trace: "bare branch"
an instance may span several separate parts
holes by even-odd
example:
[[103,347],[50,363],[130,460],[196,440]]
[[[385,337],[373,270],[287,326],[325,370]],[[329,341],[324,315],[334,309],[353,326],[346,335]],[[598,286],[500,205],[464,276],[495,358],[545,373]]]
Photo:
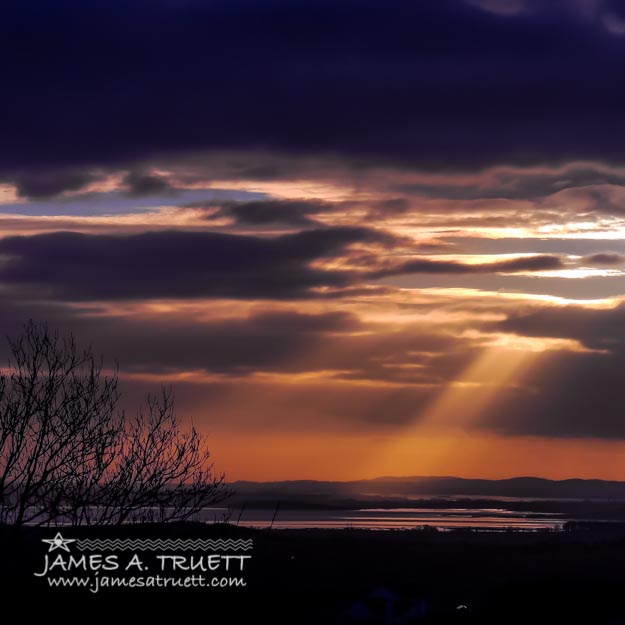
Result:
[[90,348],[79,351],[73,336],[64,337],[30,321],[18,339],[9,340],[12,356],[7,371],[0,374],[0,523],[49,525],[55,523],[88,524],[115,524],[145,520],[183,520],[193,517],[204,507],[222,500],[229,495],[223,475],[215,475],[204,436],[192,427],[185,429],[176,415],[172,391],[164,388],[159,397],[148,397],[146,406],[130,419],[117,407],[120,397],[117,368],[108,376],[104,375],[102,361],[96,360]]

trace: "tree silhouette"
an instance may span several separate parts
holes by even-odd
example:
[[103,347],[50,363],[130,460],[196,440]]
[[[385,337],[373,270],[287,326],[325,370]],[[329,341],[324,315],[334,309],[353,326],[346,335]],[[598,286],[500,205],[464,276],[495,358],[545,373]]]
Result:
[[118,406],[120,396],[117,369],[105,376],[101,359],[97,361],[90,348],[79,350],[72,335],[63,336],[31,321],[25,325],[22,334],[9,342],[11,356],[7,370],[0,375],[0,523],[48,525],[56,523],[83,524],[120,524],[125,522],[186,520],[204,507],[221,501],[230,495],[223,475],[215,475],[204,437],[193,427],[183,428],[175,412],[172,392],[164,389],[158,397],[148,397],[147,406],[130,419]]

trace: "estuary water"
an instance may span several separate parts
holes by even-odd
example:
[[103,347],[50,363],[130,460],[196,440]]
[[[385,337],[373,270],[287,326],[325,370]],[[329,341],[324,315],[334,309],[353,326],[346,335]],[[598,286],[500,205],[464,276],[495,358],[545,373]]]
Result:
[[204,509],[201,519],[207,521],[226,521],[243,526],[263,528],[271,526],[277,529],[315,528],[392,529],[418,529],[427,526],[441,530],[469,528],[479,530],[496,530],[503,531],[508,529],[532,531],[539,530],[561,530],[568,519],[561,514],[553,513],[522,512],[498,508],[467,509],[461,508],[434,509],[430,508],[365,508],[350,510],[325,510],[259,509],[229,510],[225,508]]

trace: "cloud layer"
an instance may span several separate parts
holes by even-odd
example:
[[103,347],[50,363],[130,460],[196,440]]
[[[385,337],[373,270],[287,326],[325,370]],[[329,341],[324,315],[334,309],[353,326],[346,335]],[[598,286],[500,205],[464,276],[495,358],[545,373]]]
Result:
[[[477,167],[500,162],[602,158],[623,161],[623,88],[616,78],[623,73],[625,39],[620,34],[621,12],[615,4],[606,2],[580,9],[581,3],[561,1],[542,11],[543,2],[469,2],[442,0],[435,3],[309,0],[296,3],[281,0],[213,2],[189,1],[85,3],[75,0],[52,4],[38,0],[4,2],[0,15],[2,58],[9,59],[2,78],[7,97],[0,104],[1,133],[0,170],[17,177],[23,171],[43,172],[70,164],[111,165],[159,155],[207,149],[271,149],[302,154],[341,154],[352,159],[391,163],[400,161],[432,167]],[[39,194],[54,191],[57,184],[25,185]],[[61,187],[72,188],[79,182],[73,179]]]
[[[508,452],[520,444],[560,450],[574,439],[591,453],[625,437],[622,373],[625,363],[625,120],[624,115],[625,15],[619,3],[606,0],[287,1],[111,0],[106,2],[10,0],[0,7],[3,95],[0,104],[0,328],[13,336],[30,316],[70,333],[120,362],[127,407],[162,381],[178,389],[179,407],[203,429],[241,445],[235,456],[257,458],[248,468],[255,477],[268,462],[258,455],[257,437],[264,436],[280,477],[308,477],[313,440],[332,447],[339,479],[358,453],[365,459],[381,458],[370,470],[401,473],[437,472],[466,455],[453,449],[485,445],[473,466],[468,455],[465,471],[506,472]],[[442,456],[430,466],[418,463],[436,452]]]

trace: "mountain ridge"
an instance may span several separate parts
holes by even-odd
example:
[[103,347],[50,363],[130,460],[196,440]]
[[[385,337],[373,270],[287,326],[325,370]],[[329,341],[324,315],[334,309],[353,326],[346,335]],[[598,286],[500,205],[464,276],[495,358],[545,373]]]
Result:
[[568,478],[560,480],[528,476],[498,479],[472,478],[463,478],[451,476],[411,476],[407,477],[381,476],[377,478],[345,481],[313,480],[289,480],[260,482],[247,480],[234,481],[231,485],[238,494],[274,496],[281,493],[290,496],[310,497],[315,496],[402,496],[406,497],[423,496],[447,496],[530,497],[543,498],[547,497],[593,499],[625,498],[625,481],[607,480],[596,478]]

